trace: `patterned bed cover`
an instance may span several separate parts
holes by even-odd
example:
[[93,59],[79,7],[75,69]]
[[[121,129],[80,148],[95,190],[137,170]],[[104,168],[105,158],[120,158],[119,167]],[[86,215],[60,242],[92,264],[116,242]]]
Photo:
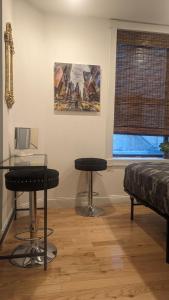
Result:
[[142,200],[164,215],[169,216],[169,162],[164,162],[158,161],[160,162],[148,162],[134,163],[127,166],[125,170],[124,183],[124,187],[125,191],[139,200]]

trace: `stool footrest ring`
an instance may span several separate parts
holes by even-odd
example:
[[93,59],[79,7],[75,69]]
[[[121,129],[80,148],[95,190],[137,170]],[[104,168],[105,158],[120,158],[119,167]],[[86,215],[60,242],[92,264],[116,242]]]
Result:
[[[44,238],[43,234],[42,236],[38,236],[33,238],[27,237],[21,237],[20,235],[30,232],[29,233],[31,232],[27,229],[27,230],[17,233],[15,236],[16,239],[22,241],[38,241],[43,239]],[[54,231],[53,229],[49,228],[47,228],[47,237],[49,237]],[[37,233],[38,235],[38,231],[44,231],[44,228],[38,228],[36,235]]]

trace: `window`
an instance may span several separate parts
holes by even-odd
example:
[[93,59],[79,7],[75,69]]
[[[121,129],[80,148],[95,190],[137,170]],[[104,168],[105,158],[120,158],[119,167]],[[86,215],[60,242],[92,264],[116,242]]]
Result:
[[159,145],[165,137],[169,136],[169,49],[169,35],[145,32],[118,30],[117,35],[116,78],[115,105],[114,126],[113,149],[113,154],[127,156],[160,156]]
[[129,157],[134,156],[140,156],[140,157],[144,156],[153,157],[162,157],[162,152],[160,151],[159,144],[163,142],[164,138],[165,137],[159,136],[150,136],[138,135],[134,135],[124,134],[126,135],[120,134],[114,134],[113,137],[113,152],[114,156],[122,157],[127,156]]

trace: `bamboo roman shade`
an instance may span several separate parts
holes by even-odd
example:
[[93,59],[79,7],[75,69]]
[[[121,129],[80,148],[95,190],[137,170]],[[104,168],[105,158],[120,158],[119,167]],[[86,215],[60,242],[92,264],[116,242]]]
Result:
[[169,35],[145,32],[118,30],[117,39],[116,77],[115,105],[114,124],[114,133],[123,134],[160,135],[164,136],[169,135]]

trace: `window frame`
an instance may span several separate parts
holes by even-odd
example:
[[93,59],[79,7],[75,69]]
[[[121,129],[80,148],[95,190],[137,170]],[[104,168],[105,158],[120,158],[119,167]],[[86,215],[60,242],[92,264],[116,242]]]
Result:
[[[108,162],[109,163],[113,160],[117,161],[118,160],[123,160],[126,165],[126,161],[130,161],[128,162],[131,163],[131,160],[136,161],[140,161],[140,158],[134,157],[130,158],[126,157],[116,158],[118,157],[113,157],[112,152],[112,143],[114,124],[114,113],[115,95],[115,91],[116,69],[116,59],[117,37],[117,30],[121,29],[122,30],[129,30],[142,31],[160,33],[164,33],[169,34],[169,26],[165,26],[156,24],[149,24],[133,22],[128,22],[115,20],[111,20],[110,23],[110,43],[108,67],[109,80],[108,81],[108,99],[110,99],[110,101],[108,101],[107,111],[106,134],[106,154]],[[147,157],[146,160],[149,159],[158,160],[164,158],[153,158]],[[145,159],[144,157],[143,160]]]

